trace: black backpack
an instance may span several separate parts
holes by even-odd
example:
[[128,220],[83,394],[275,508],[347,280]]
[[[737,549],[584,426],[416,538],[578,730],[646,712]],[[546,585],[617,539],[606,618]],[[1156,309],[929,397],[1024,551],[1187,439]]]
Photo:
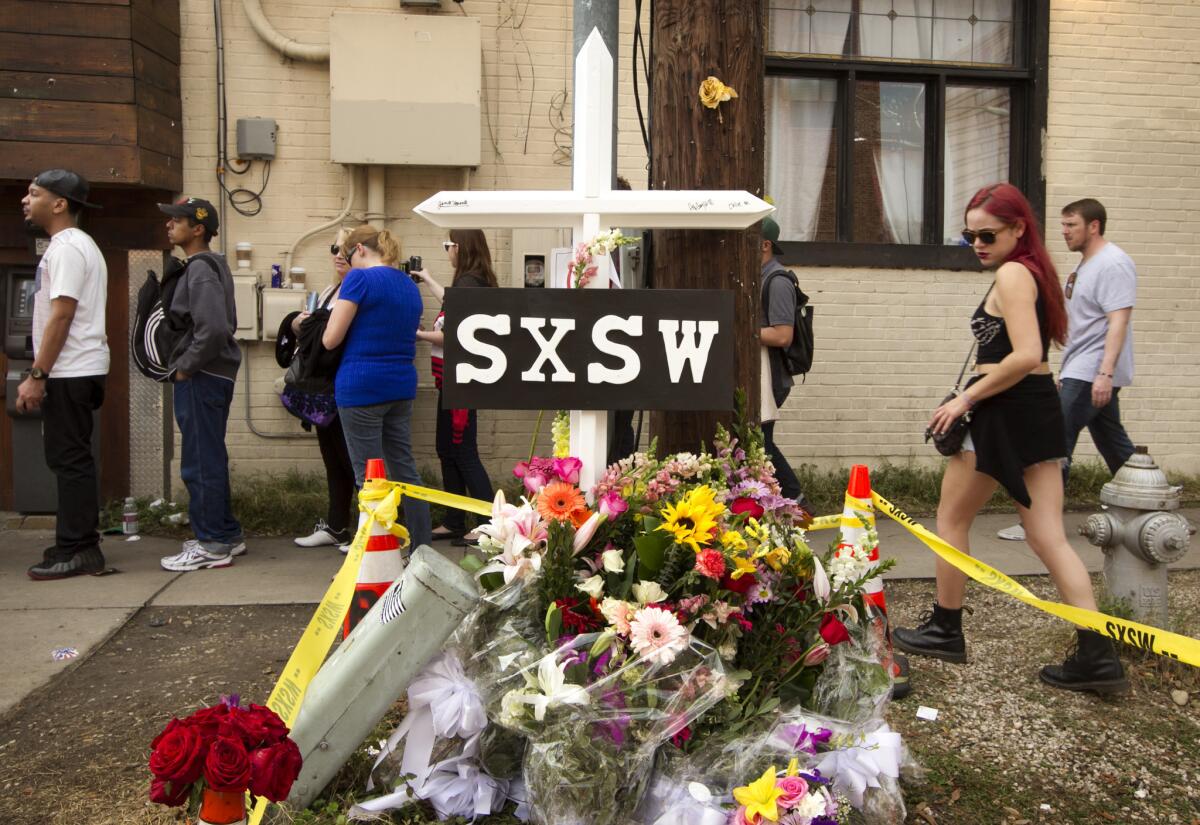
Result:
[[779,276],[784,276],[791,282],[796,294],[792,342],[788,347],[778,348],[784,369],[792,376],[807,374],[812,367],[814,352],[813,308],[809,303],[809,298],[799,287],[797,278],[793,272],[784,270],[771,273],[762,295],[764,315],[767,311],[770,289],[770,279]]
[[[145,282],[138,292],[136,311],[131,333],[131,351],[134,364],[143,375],[158,382],[168,382],[173,372],[169,365],[176,349],[188,330],[189,322],[169,310],[176,289],[189,264],[172,257],[167,265],[161,283],[155,271],[150,271]],[[219,262],[212,253],[199,253],[188,261],[203,257],[211,259],[212,265],[220,271]]]

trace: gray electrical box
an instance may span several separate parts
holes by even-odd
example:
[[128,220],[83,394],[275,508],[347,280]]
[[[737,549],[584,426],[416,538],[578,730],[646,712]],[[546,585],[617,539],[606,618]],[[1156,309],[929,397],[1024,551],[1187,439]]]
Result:
[[277,124],[273,118],[252,117],[238,119],[236,132],[237,140],[237,152],[238,158],[243,160],[260,159],[274,159],[276,155],[276,140]]

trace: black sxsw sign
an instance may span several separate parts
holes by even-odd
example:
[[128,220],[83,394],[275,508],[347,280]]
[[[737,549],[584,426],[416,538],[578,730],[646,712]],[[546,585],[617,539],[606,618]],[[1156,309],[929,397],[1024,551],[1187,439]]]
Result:
[[581,409],[728,410],[734,406],[734,293],[721,290],[610,290],[470,288],[445,291],[445,365],[442,402],[445,408],[510,409]]

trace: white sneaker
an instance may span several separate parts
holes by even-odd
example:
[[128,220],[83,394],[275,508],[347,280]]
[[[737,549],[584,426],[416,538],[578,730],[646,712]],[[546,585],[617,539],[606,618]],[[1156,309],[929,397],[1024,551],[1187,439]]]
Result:
[[1024,541],[1026,537],[1024,529],[1021,523],[1013,526],[999,530],[997,533],[998,538],[1010,541]]
[[310,535],[293,539],[296,545],[302,547],[315,547],[336,545],[342,542],[342,538],[322,520],[316,523],[313,531]]
[[[238,538],[232,545],[229,556],[238,556],[246,554],[247,548],[244,538]],[[185,550],[199,546],[199,540],[193,538],[184,541],[183,548]]]
[[188,572],[202,569],[227,567],[233,564],[232,553],[217,553],[206,550],[195,540],[190,540],[184,543],[184,548],[179,554],[162,558],[160,562],[163,569],[174,572]]

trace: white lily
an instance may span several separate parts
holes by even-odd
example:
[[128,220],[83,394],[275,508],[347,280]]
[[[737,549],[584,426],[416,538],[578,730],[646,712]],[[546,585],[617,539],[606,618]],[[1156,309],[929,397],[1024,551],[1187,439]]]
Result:
[[812,557],[814,566],[813,583],[813,587],[814,595],[823,603],[827,603],[831,593],[831,587],[830,582],[820,558],[814,553]]
[[558,663],[556,654],[552,654],[543,658],[538,667],[535,687],[541,692],[521,696],[520,701],[533,705],[535,721],[543,721],[547,710],[558,705],[572,704],[581,705],[588,704],[590,700],[588,694],[582,687],[566,682],[565,675],[566,662]]

